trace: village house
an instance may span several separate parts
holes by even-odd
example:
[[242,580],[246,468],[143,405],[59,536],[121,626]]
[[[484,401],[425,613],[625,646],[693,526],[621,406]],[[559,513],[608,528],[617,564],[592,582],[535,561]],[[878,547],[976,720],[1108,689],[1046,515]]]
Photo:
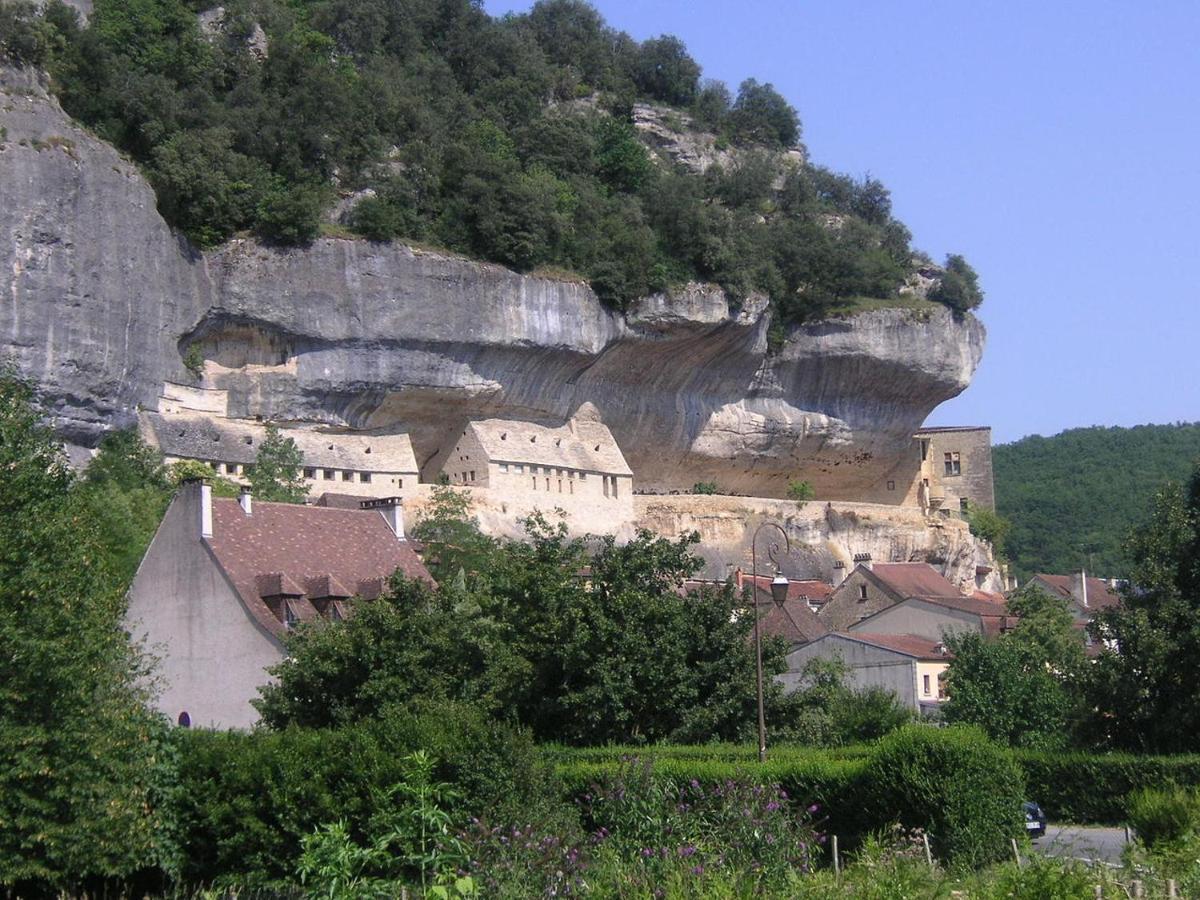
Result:
[[1091,621],[1098,612],[1119,605],[1121,601],[1113,583],[1101,578],[1087,576],[1082,572],[1069,575],[1036,574],[1026,583],[1026,587],[1034,587],[1044,591],[1054,597],[1067,601],[1077,623],[1086,623]]
[[249,728],[259,718],[251,703],[268,677],[266,670],[284,658],[284,638],[297,623],[321,617],[336,621],[352,613],[352,598],[375,599],[386,589],[387,580],[398,570],[411,578],[433,581],[404,534],[402,508],[398,498],[360,500],[358,509],[260,502],[244,492],[239,500],[213,498],[210,485],[193,480],[182,485],[172,501],[138,569],[129,593],[127,628],[159,658],[163,689],[157,701],[159,709],[178,724],[222,728]]
[[939,641],[952,634],[977,633],[988,638],[997,637],[1013,628],[1017,620],[1009,614],[1005,604],[961,596],[955,597],[911,596],[845,628],[850,633],[867,632],[872,633],[916,636],[929,640]]
[[558,508],[570,515],[582,515],[589,531],[613,533],[633,521],[633,474],[609,429],[593,415],[582,414],[558,426],[511,420],[491,419],[466,421],[456,431],[452,443],[431,458],[424,471],[452,485],[492,491],[518,511],[540,510],[548,513]]
[[857,689],[880,688],[894,693],[900,705],[925,714],[931,713],[945,700],[944,679],[951,657],[941,640],[908,634],[863,632],[829,633],[792,651],[787,657],[787,671],[776,678],[788,693],[804,687],[804,669],[814,659],[840,660],[847,668],[847,685]]
[[995,504],[991,446],[991,428],[986,426],[948,426],[918,428],[906,454],[862,500],[866,501],[919,507],[933,515],[966,515],[970,506],[994,510]]
[[[168,465],[185,459],[207,463],[221,476],[244,486],[266,434],[266,423],[229,417],[227,391],[164,383],[156,410],[139,412],[139,431],[144,441],[161,452]],[[292,426],[280,425],[281,435],[293,439],[302,457],[301,474],[310,497],[331,491],[365,497],[393,496],[413,489],[419,481],[418,468],[409,435],[364,433],[322,426]]]
[[855,567],[832,591],[819,613],[822,623],[832,631],[845,631],[855,624],[909,597],[938,597],[959,598],[963,596],[958,588],[928,564],[922,562],[900,563],[873,563],[869,556],[857,556]]

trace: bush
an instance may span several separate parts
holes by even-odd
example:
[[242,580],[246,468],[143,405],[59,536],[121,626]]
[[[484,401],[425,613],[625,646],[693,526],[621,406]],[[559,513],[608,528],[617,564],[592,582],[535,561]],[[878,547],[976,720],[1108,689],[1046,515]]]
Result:
[[290,729],[278,732],[179,732],[181,755],[181,814],[188,857],[184,869],[185,880],[235,881],[257,887],[286,880],[296,867],[304,838],[323,826],[344,820],[351,840],[366,844],[374,821],[389,811],[385,791],[406,780],[405,758],[422,749],[436,761],[432,777],[450,784],[462,796],[461,807],[452,812],[460,824],[471,814],[512,821],[519,815],[553,823],[570,817],[558,800],[558,785],[526,735],[488,720],[470,708],[449,705],[419,713],[401,713],[367,726],[332,729]]
[[872,818],[880,822],[898,821],[904,828],[921,828],[928,831],[934,852],[942,860],[957,868],[975,868],[1003,859],[1009,851],[1009,840],[1022,835],[1023,776],[1010,751],[993,743],[978,728],[936,728],[911,724],[884,738],[864,772]]
[[718,486],[716,482],[698,482],[693,485],[692,493],[702,495],[714,495],[718,493]]
[[1128,821],[1146,845],[1151,848],[1167,844],[1178,844],[1195,834],[1200,823],[1200,799],[1196,791],[1174,786],[1163,788],[1144,788],[1130,795],[1128,801]]

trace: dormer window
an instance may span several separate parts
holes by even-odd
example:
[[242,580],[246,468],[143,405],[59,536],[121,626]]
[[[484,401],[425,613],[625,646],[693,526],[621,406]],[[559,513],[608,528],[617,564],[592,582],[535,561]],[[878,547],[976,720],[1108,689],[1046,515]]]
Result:
[[868,589],[866,584],[861,584],[859,587],[859,601],[862,602],[868,600]]
[[288,629],[292,629],[298,624],[300,620],[293,607],[291,601],[284,601],[284,624]]

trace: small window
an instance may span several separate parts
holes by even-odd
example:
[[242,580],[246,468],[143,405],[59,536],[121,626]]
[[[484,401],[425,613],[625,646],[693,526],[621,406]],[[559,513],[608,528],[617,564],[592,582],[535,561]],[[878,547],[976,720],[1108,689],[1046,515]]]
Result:
[[294,610],[290,601],[285,601],[284,606],[285,620],[285,624],[288,629],[295,627],[298,623],[299,619]]
[[921,440],[920,445],[921,461],[924,462],[928,460],[929,440]]
[[862,602],[868,600],[868,589],[866,584],[861,584],[859,587],[859,601]]
[[550,491],[550,478],[546,477],[548,478],[545,478],[545,489],[546,491]]
[[362,483],[371,483],[371,473],[367,472],[360,472],[359,475],[359,481]]
[[402,488],[403,486],[403,478],[398,478],[400,479],[396,479],[397,486]]
[[323,472],[323,480],[334,480],[336,473],[332,470],[325,469]]
[[959,452],[946,452],[944,455],[944,474],[947,476],[956,476],[961,474],[961,461]]
[[931,693],[931,682],[929,673],[928,674],[923,675],[923,694],[928,697]]
[[574,489],[574,482],[572,481],[568,481],[569,493],[573,495]]
[[516,474],[524,474],[524,464],[516,464],[514,467]]
[[607,476],[603,476],[603,494],[606,498],[610,495],[609,480]]
[[236,463],[226,463],[225,470],[227,474],[237,474],[238,466]]
[[181,711],[177,719],[178,726],[184,728],[191,728],[191,721],[189,713],[186,711]]
[[476,479],[476,474],[474,470],[471,470],[469,474],[470,474],[470,481],[475,483]]
[[580,472],[579,474],[579,478],[581,481],[586,480],[587,476],[587,472]]
[[887,491],[895,491],[895,481],[890,479],[887,483]]
[[507,463],[499,463],[499,471],[502,473],[506,473],[510,470]]
[[613,497],[616,498],[618,497],[619,489],[618,490],[619,482],[617,476],[612,476],[612,485]]
[[353,481],[354,473],[350,471],[342,471],[342,481],[346,482]]
[[532,484],[532,488],[535,492],[537,489],[537,478],[538,477],[534,476],[531,478]]
[[560,494],[563,492],[563,482],[560,477],[557,481],[557,487]]
[[573,470],[568,470],[567,474],[569,479],[574,479],[576,475],[575,471]]
[[316,479],[316,469],[312,467],[304,467],[304,477],[307,479]]

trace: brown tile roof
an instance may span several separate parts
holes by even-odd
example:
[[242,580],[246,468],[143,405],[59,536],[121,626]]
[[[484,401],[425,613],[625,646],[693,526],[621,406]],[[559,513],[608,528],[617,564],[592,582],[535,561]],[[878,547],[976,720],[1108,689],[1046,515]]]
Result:
[[985,602],[989,602],[1002,604],[1006,602],[1006,599],[1002,593],[977,590],[971,594],[971,598]]
[[[1096,577],[1087,577],[1087,589],[1088,603],[1087,610],[1099,610],[1109,608],[1120,604],[1120,598],[1104,580]],[[1073,587],[1078,576],[1064,575],[1035,574],[1034,578],[1042,582],[1060,597],[1072,600],[1081,606],[1082,597],[1073,595]]]
[[272,633],[280,637],[286,632],[279,603],[269,604],[263,597],[291,596],[292,608],[302,620],[317,614],[309,599],[324,593],[324,597],[379,595],[383,582],[398,569],[410,577],[433,582],[409,542],[398,540],[379,512],[340,509],[254,501],[252,515],[246,516],[237,500],[213,498],[213,536],[204,541],[253,616]]
[[780,608],[772,601],[758,604],[758,611],[761,616],[760,627],[763,636],[778,636],[784,638],[790,645],[805,644],[814,641],[828,633],[828,629],[820,622],[802,597],[790,598]]
[[903,634],[899,635],[857,632],[840,634],[845,638],[859,641],[923,660],[947,660],[952,658],[951,654],[945,650],[942,642],[911,634]]
[[927,563],[876,563],[869,571],[890,590],[903,597],[917,596],[928,597],[956,597],[962,595],[957,587],[940,574]]
[[998,603],[992,600],[982,600],[964,596],[950,597],[920,596],[915,598],[931,604],[975,614],[986,617],[1010,618],[1007,614],[1007,606],[1003,603]]

